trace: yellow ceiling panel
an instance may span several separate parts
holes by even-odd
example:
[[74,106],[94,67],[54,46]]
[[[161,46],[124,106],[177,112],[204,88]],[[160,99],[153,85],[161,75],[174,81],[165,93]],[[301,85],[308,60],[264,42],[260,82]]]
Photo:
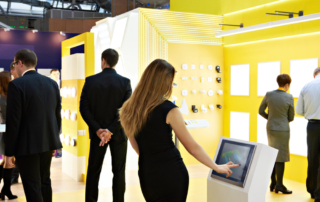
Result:
[[223,28],[218,24],[223,22],[223,16],[192,13],[187,13],[162,10],[148,9],[140,8],[140,12],[144,17],[152,26],[165,41],[173,43],[186,43],[197,44],[218,45],[222,45],[222,38],[216,38],[214,34],[221,32]]

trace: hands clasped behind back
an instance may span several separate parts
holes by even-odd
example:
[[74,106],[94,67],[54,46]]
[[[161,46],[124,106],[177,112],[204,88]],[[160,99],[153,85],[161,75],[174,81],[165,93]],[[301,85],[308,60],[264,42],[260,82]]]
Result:
[[101,147],[108,143],[110,141],[112,134],[108,129],[98,129],[100,130],[96,131],[97,136],[101,139],[99,146],[101,146]]

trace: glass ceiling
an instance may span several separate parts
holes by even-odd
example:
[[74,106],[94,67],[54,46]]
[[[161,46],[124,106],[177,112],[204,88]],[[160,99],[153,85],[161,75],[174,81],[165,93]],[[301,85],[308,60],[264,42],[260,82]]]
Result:
[[[9,12],[17,13],[30,14],[43,14],[43,7],[39,7],[31,6],[27,4],[14,2],[11,2],[11,6],[10,7]],[[58,6],[56,2],[55,3],[53,6],[55,8],[66,8],[71,5],[69,4],[71,3],[64,3],[63,7],[61,2],[58,3]],[[90,4],[88,5],[84,4],[80,4],[82,10],[91,10],[92,6]],[[6,11],[8,6],[8,2],[4,1],[0,1],[0,6]],[[50,3],[52,6],[52,0],[41,0],[41,1]],[[102,13],[106,12],[103,10],[105,9],[100,8],[99,12]]]

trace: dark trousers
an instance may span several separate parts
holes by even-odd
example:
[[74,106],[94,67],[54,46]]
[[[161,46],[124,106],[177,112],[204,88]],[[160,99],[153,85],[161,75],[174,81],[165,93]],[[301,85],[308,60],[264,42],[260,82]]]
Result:
[[50,174],[50,169],[53,151],[44,152],[36,154],[21,156],[16,156],[16,163],[19,169],[24,189],[27,201],[30,202],[52,202],[52,192]]
[[111,138],[110,142],[106,145],[102,147],[99,146],[100,140],[98,137],[91,138],[89,159],[87,176],[86,185],[86,202],[98,202],[98,196],[99,192],[98,187],[100,176],[101,170],[108,145],[110,146],[111,157],[112,161],[113,183],[113,202],[124,202],[125,184],[125,171],[127,148],[127,140],[122,140],[124,139],[119,140]]
[[16,165],[13,169],[12,180],[18,180],[19,176],[19,170],[17,166]]
[[308,155],[308,169],[307,186],[307,190],[310,194],[314,194],[315,196],[315,202],[320,202],[320,169],[319,165],[320,153],[320,123],[313,123],[309,122],[307,128],[307,133]]

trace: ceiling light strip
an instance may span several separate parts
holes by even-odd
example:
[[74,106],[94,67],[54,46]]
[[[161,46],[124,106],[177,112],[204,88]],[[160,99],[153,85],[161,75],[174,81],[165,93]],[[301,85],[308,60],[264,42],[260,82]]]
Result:
[[216,34],[216,37],[222,37],[234,35],[244,33],[271,28],[276,27],[293,24],[309,21],[316,20],[320,19],[320,13],[315,13],[317,14],[312,14],[304,16],[282,20],[270,22],[262,24],[246,27],[233,30],[226,31],[219,33]]
[[252,43],[266,42],[276,40],[287,39],[296,37],[300,37],[304,36],[313,35],[320,34],[320,32],[312,32],[314,33],[309,33],[296,35],[288,36],[281,37],[268,39],[253,41],[240,43],[234,44],[225,45],[225,47],[229,47],[243,45],[254,44]]

